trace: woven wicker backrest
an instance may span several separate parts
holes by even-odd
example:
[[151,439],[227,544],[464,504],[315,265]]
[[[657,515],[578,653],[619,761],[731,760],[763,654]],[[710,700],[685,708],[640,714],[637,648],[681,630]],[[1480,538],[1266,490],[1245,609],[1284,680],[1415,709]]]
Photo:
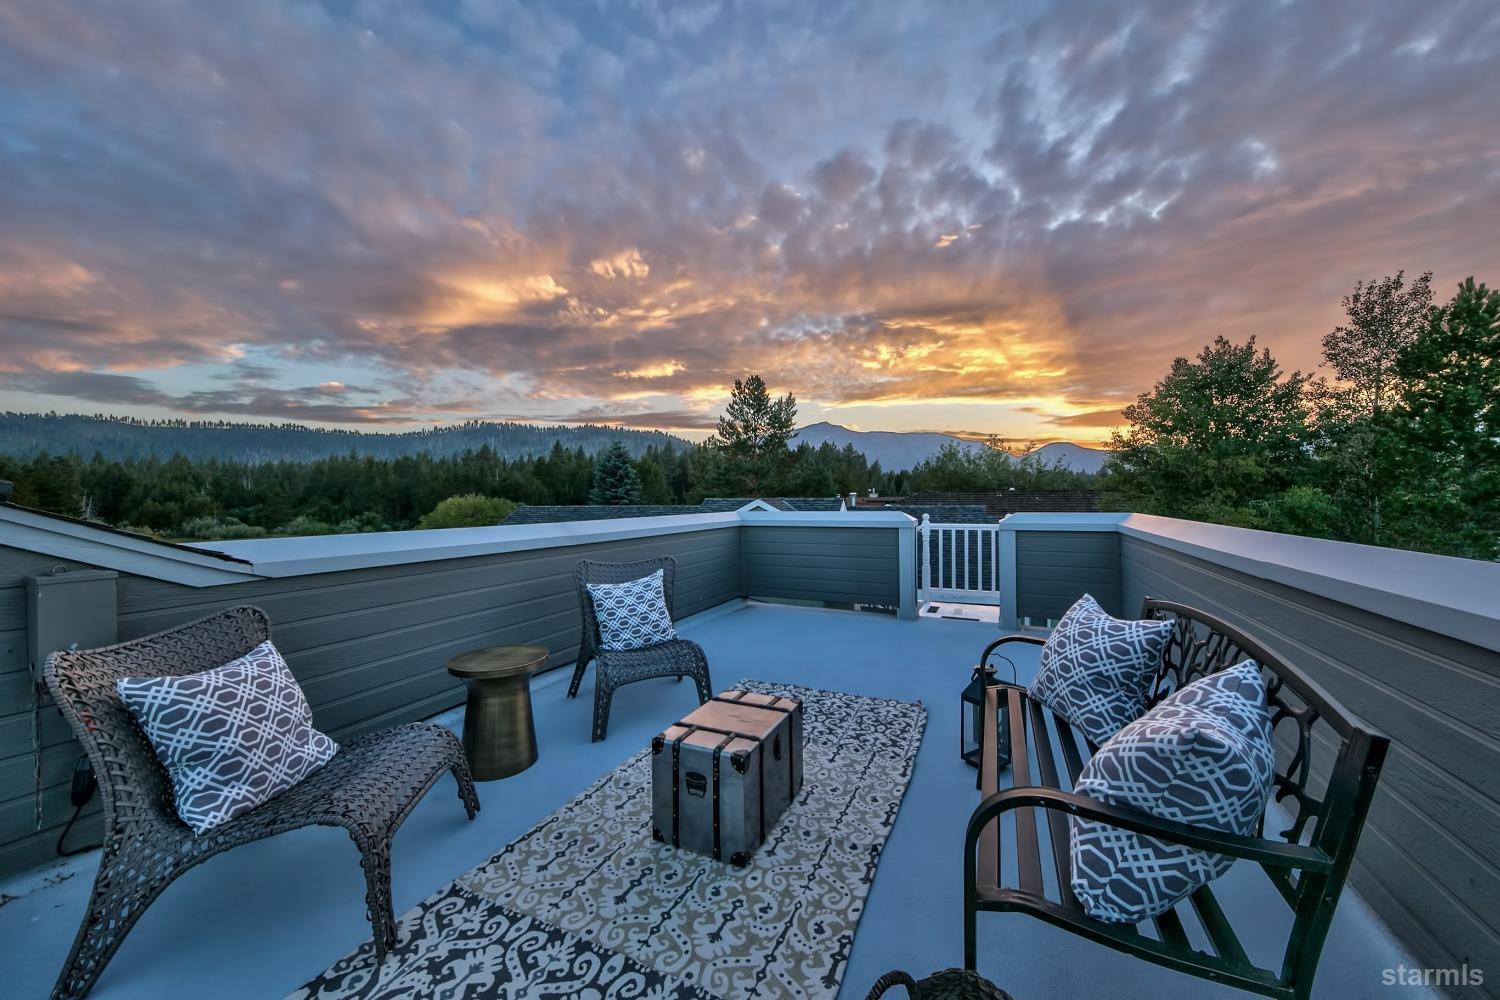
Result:
[[220,666],[246,653],[270,637],[269,619],[261,609],[243,605],[142,638],[89,650],[58,651],[49,656],[43,672],[48,689],[88,755],[98,778],[108,826],[116,828],[155,822],[179,823],[171,802],[170,784],[155,752],[117,694],[115,682],[122,677],[182,676]]
[[609,563],[586,560],[580,560],[575,569],[575,575],[585,636],[595,649],[599,648],[600,638],[598,621],[586,585],[627,583],[648,576],[659,569],[663,571],[663,585],[665,600],[669,613],[674,612],[674,589],[676,562],[674,557],[664,556],[656,558],[622,563]]

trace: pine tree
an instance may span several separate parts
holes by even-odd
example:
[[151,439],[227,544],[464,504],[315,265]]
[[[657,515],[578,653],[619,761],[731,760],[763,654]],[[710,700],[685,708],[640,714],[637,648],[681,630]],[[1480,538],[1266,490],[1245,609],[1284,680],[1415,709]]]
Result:
[[760,375],[754,373],[743,380],[736,380],[724,415],[719,418],[716,434],[705,442],[705,449],[718,459],[712,463],[712,486],[729,495],[759,497],[767,494],[779,486],[791,456],[789,441],[794,434],[797,408],[795,397],[789,394],[773,399]]
[[634,462],[623,444],[616,442],[599,454],[595,460],[592,484],[588,499],[591,504],[621,505],[642,504],[642,483]]
[[641,483],[643,502],[653,504],[669,504],[674,501],[661,465],[653,454],[649,453],[640,458],[635,464]]

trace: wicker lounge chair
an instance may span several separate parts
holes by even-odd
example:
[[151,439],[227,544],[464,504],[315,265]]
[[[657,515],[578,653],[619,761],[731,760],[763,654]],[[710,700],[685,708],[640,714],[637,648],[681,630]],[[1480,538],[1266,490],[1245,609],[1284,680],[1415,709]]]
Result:
[[711,694],[708,664],[703,650],[697,643],[683,639],[675,639],[636,650],[606,650],[602,648],[599,623],[587,588],[589,584],[620,584],[645,577],[659,569],[663,571],[663,589],[668,611],[672,612],[676,560],[669,556],[626,563],[606,563],[583,560],[576,565],[575,576],[583,621],[579,656],[567,696],[576,697],[589,661],[597,661],[592,736],[594,742],[605,738],[613,693],[619,687],[632,682],[659,677],[693,677],[701,705]]
[[94,767],[103,801],[105,836],[98,874],[75,943],[54,988],[54,998],[85,997],[140,915],[175,879],[198,864],[230,848],[309,825],[345,827],[359,849],[367,886],[366,903],[378,957],[395,944],[389,859],[392,836],[411,810],[444,772],[453,772],[466,813],[472,819],[480,806],[460,741],[446,727],[418,723],[347,739],[332,760],[285,793],[198,836],[174,812],[170,780],[146,738],[116,693],[115,681],[120,677],[181,676],[219,666],[248,652],[269,637],[269,620],[258,607],[238,607],[143,638],[99,649],[54,652],[45,664],[45,683]]

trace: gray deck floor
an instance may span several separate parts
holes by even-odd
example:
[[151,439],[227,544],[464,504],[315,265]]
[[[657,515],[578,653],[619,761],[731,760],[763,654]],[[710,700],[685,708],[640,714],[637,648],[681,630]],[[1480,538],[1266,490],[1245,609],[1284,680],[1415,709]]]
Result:
[[[925,702],[930,714],[913,780],[883,856],[844,980],[842,997],[859,999],[878,975],[896,966],[920,974],[961,964],[961,847],[964,822],[977,801],[973,772],[957,759],[958,693],[983,644],[996,634],[994,625],[960,621],[907,622],[861,613],[750,605],[707,613],[683,624],[684,634],[704,644],[719,688],[747,676]],[[106,971],[94,997],[113,998],[279,997],[313,976],[364,939],[363,883],[353,847],[341,831],[316,829],[287,834],[224,854],[181,878],[151,907]],[[616,694],[608,740],[589,743],[590,682],[575,702],[565,699],[566,678],[559,672],[538,679],[534,695],[541,756],[537,766],[513,778],[479,785],[484,809],[474,823],[465,822],[451,778],[445,778],[411,816],[395,840],[392,862],[397,915],[461,873],[480,863],[640,747],[694,704],[691,683],[643,682]],[[1085,996],[1195,1000],[1246,995],[1148,965],[1020,915],[981,916],[980,969],[1020,1000]],[[45,997],[71,943],[97,861],[89,856],[0,882],[0,892],[16,897],[0,905],[0,997]],[[1411,961],[1358,898],[1346,893],[1323,957],[1314,995],[1331,998],[1382,994],[1381,971]],[[1261,873],[1241,866],[1225,877],[1219,897],[1249,931],[1244,940],[1253,957],[1268,961],[1287,925],[1285,909]],[[1034,654],[1019,660],[1024,681],[1035,668]]]

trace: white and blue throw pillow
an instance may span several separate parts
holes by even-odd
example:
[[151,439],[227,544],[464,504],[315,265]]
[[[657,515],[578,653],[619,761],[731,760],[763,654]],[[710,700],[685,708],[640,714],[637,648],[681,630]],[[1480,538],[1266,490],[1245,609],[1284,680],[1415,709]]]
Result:
[[333,740],[313,727],[311,710],[292,673],[274,646],[267,640],[242,657],[215,668],[184,676],[123,678],[116,681],[117,692],[142,729],[169,775],[179,818],[201,835],[288,789],[331,760],[339,748]]
[[[1256,662],[1249,661],[1201,678],[1169,696],[1099,749],[1081,773],[1074,791],[1103,802],[1134,807],[1161,818],[1240,835],[1255,835],[1271,795],[1274,775],[1272,728],[1264,682]],[[1234,859],[1071,816],[1071,888],[1086,912],[1097,919],[1114,923],[1135,923],[1167,911],[1198,888],[1228,871]]]
[[1173,627],[1170,621],[1116,619],[1108,613],[1087,593],[1066,612],[1042,648],[1039,671],[1029,688],[1030,697],[1054,710],[1098,746],[1146,711],[1149,693]]
[[643,648],[676,638],[676,633],[665,601],[662,569],[645,577],[620,584],[588,584],[587,588],[599,624],[601,643],[603,650],[631,650]]

